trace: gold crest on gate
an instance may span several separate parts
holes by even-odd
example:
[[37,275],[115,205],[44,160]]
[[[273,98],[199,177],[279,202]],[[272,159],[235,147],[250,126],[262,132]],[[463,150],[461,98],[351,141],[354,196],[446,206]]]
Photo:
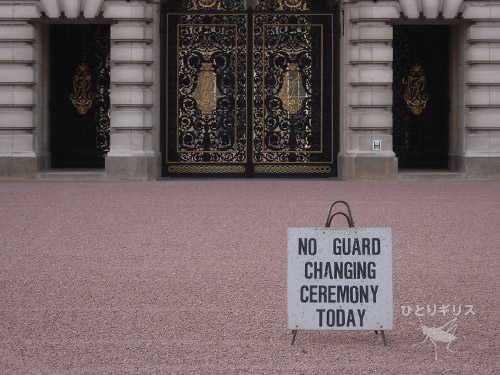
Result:
[[302,84],[302,77],[297,64],[290,64],[289,69],[284,75],[283,80],[283,84],[280,92],[278,96],[281,100],[283,104],[283,108],[292,114],[296,114],[302,106],[303,99],[307,98],[307,94]]
[[194,93],[193,97],[196,101],[203,114],[208,115],[215,109],[217,104],[218,94],[218,90],[216,86],[216,75],[210,63],[203,63],[201,70],[198,76],[198,83]]
[[213,8],[213,7],[217,10],[223,10],[221,3],[222,3],[222,0],[195,0],[193,6],[190,10],[197,10]]
[[275,10],[284,10],[288,8],[295,9],[305,10],[309,10],[307,6],[307,4],[305,0],[280,0],[279,3],[279,7]]

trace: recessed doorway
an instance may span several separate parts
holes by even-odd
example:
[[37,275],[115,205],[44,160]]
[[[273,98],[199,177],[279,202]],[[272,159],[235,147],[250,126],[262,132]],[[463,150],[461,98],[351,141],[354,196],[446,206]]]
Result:
[[393,148],[398,160],[399,169],[448,169],[449,129],[449,116],[450,104],[449,85],[450,67],[449,62],[450,30],[448,26],[423,25],[415,26],[394,25],[393,42]]
[[110,126],[109,113],[110,102],[109,97],[110,80],[109,69],[110,39],[110,25],[50,25],[50,99],[49,103],[51,168],[103,168],[105,157],[109,150],[109,130]]

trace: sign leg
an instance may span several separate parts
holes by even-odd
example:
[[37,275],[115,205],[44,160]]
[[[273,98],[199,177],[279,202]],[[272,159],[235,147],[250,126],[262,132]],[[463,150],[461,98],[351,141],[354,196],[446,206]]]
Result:
[[[381,333],[384,346],[388,347],[387,346],[387,343],[384,332],[382,329],[380,332]],[[378,332],[380,331],[376,330],[375,329],[375,334],[379,335],[378,334]]]
[[384,332],[385,331],[381,330],[381,333],[383,341],[385,347],[387,347],[387,343]]
[[293,330],[292,332],[293,338],[292,336],[292,341],[291,345],[293,346],[296,338],[297,332],[297,330]]

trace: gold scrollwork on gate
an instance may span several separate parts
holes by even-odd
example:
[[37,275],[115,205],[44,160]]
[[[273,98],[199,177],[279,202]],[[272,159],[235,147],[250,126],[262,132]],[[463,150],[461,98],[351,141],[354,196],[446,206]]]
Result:
[[305,0],[280,0],[278,8],[275,10],[284,10],[288,8],[294,9],[298,9],[299,8],[302,10],[309,10],[309,9]]
[[402,83],[406,85],[404,96],[404,100],[406,101],[408,109],[415,115],[420,115],[425,108],[429,97],[425,90],[426,81],[426,77],[422,68],[420,65],[416,64],[411,69],[410,74],[406,77],[402,79]]
[[170,173],[185,173],[189,174],[194,173],[206,173],[204,174],[210,173],[214,174],[225,173],[245,173],[245,167],[240,165],[233,166],[231,165],[217,166],[219,165],[174,165],[167,168]]
[[82,64],[77,67],[76,72],[74,76],[73,85],[74,93],[70,95],[70,99],[72,103],[78,112],[78,113],[82,115],[86,114],[92,105],[95,95],[90,92],[91,88],[91,75],[86,64]]
[[292,173],[315,174],[327,174],[331,173],[331,167],[327,166],[315,166],[293,165],[266,165],[260,166],[254,166],[254,171],[257,173],[264,173],[285,174]]
[[198,10],[211,8],[215,7],[216,10],[223,10],[222,4],[222,0],[195,0],[193,6],[190,10]]

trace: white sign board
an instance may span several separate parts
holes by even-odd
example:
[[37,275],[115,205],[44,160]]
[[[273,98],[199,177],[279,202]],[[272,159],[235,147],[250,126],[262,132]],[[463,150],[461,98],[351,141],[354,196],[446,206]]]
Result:
[[391,228],[288,228],[288,328],[294,330],[300,329],[315,330],[389,330],[393,328],[392,252],[392,235]]

